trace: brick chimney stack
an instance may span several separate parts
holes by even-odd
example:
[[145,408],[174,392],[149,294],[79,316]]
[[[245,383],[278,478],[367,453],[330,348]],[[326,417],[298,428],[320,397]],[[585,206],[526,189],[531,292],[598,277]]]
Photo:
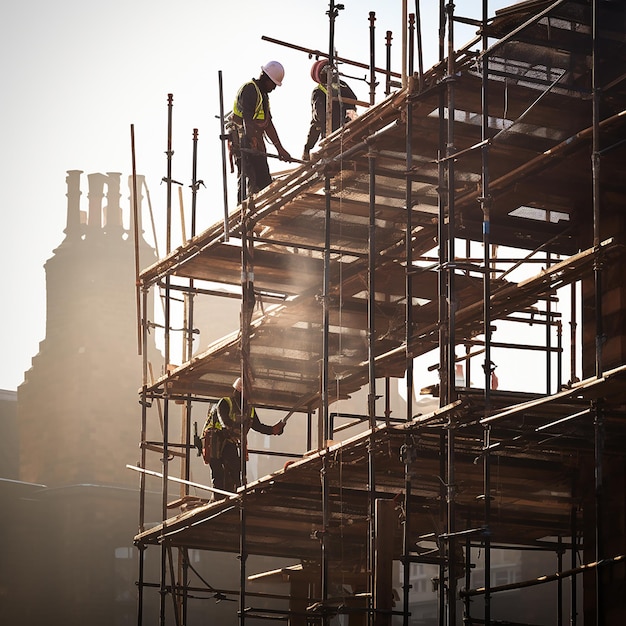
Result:
[[[18,392],[18,407],[21,448],[20,480],[55,486],[79,484],[135,485],[136,477],[125,468],[126,463],[137,461],[138,406],[137,391],[142,379],[141,360],[137,353],[135,240],[124,232],[120,202],[120,173],[93,173],[88,175],[88,222],[86,227],[80,225],[80,170],[72,170],[67,173],[68,220],[65,239],[46,263],[46,334]],[[155,254],[143,237],[139,237],[140,267],[146,267],[154,262]],[[154,338],[150,337],[147,352],[155,352]],[[107,206],[103,207],[105,188]]]
[[123,229],[122,220],[122,211],[120,207],[120,201],[121,195],[120,190],[121,182],[121,173],[112,172],[108,172],[106,180],[107,190],[106,196],[107,203],[103,210],[104,224],[104,229],[105,233],[112,233],[114,234],[121,233]]
[[66,177],[67,191],[67,218],[65,232],[67,238],[72,239],[79,237],[82,233],[81,225],[80,202],[81,191],[80,190],[80,177],[83,172],[80,170],[69,170]]
[[88,180],[88,198],[89,202],[88,219],[88,233],[95,233],[102,230],[102,208],[104,192],[104,185],[107,178],[105,174],[99,173],[92,173],[87,176]]

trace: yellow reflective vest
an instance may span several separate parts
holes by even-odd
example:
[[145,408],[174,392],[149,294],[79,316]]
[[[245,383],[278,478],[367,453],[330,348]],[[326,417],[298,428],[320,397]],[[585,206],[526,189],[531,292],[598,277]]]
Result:
[[[218,430],[223,430],[225,437],[232,441],[238,441],[240,436],[241,426],[241,421],[238,414],[236,412],[231,397],[225,396],[222,400],[225,400],[228,406],[228,424],[221,424],[221,417],[219,413],[218,406],[219,402],[215,406],[215,422],[217,422],[214,427]],[[247,431],[253,421],[255,416],[255,409],[252,405],[249,409],[249,413],[246,417],[244,427]]]
[[[253,84],[257,93],[257,98],[253,120],[264,121],[265,119],[265,111],[263,105],[263,99],[261,91],[255,81],[250,81],[249,83],[245,83],[239,90],[235,99],[233,106],[233,114],[240,119],[244,119],[241,111],[238,105],[239,98],[242,91],[248,84]],[[268,102],[268,109],[269,107],[269,100]]]

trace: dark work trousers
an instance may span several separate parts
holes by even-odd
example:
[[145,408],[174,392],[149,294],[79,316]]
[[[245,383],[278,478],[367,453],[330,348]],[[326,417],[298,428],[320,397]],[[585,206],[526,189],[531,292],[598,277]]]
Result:
[[[228,440],[224,445],[221,456],[210,459],[210,465],[212,476],[213,487],[215,488],[234,493],[240,484],[240,466],[239,445]],[[214,495],[215,499],[220,499],[226,497],[222,494],[216,493]]]
[[[238,175],[238,205],[247,197],[248,193],[253,194],[267,187],[272,181],[266,154],[263,152],[256,153],[242,152],[241,156],[236,159],[236,163]],[[249,144],[245,138],[241,138],[242,148],[247,148]]]

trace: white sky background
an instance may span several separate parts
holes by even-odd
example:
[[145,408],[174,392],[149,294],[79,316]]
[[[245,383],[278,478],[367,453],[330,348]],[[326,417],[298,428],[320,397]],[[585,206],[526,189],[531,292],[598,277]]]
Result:
[[[17,389],[45,337],[46,296],[44,264],[63,239],[66,222],[66,170],[81,169],[81,209],[87,210],[87,173],[121,172],[124,219],[128,222],[128,193],[125,180],[131,173],[130,124],[135,126],[137,174],[145,174],[157,220],[160,253],[164,251],[165,188],[167,135],[167,93],[174,94],[172,178],[185,183],[185,207],[189,209],[193,128],[199,128],[198,177],[207,185],[198,192],[198,232],[223,218],[219,121],[218,70],[223,74],[225,110],[229,112],[235,92],[242,83],[259,74],[261,64],[275,58],[287,68],[284,84],[270,95],[274,121],[283,144],[293,157],[300,158],[310,121],[311,61],[306,54],[260,40],[263,35],[324,52],[328,50],[327,0],[246,0],[230,3],[213,0],[110,0],[106,4],[83,0],[3,0],[0,16],[1,119],[0,265],[3,302],[0,311],[0,389]],[[345,0],[335,25],[335,46],[338,56],[369,63],[369,11],[376,11],[376,66],[385,67],[385,32],[393,31],[394,71],[400,71],[402,0]],[[438,0],[421,0],[425,70],[438,61]],[[457,0],[456,11],[461,16],[480,18],[482,1]],[[364,81],[347,79],[360,100],[369,100],[369,88]],[[458,27],[454,36],[457,49],[472,37],[475,29]],[[514,3],[510,0],[489,0],[489,13]],[[342,70],[353,77],[365,78],[368,71],[344,66]],[[234,175],[230,175],[230,209],[234,208]],[[173,246],[179,243],[179,225],[173,220]],[[269,166],[282,171],[287,165],[272,159]],[[176,186],[172,202],[177,216],[178,204]],[[383,83],[377,89],[377,100],[384,98]],[[415,12],[415,1],[409,0],[408,11]],[[148,231],[149,221],[144,213],[144,229]]]

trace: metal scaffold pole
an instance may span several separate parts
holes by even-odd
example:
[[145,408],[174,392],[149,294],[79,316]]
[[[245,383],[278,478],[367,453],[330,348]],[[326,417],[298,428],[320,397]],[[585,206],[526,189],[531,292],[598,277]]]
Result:
[[[546,338],[546,395],[550,395],[552,393],[551,389],[552,385],[552,328],[553,324],[552,307],[550,299],[548,298],[545,303],[546,309],[546,327],[545,325]],[[546,250],[546,271],[549,271],[552,260],[550,252]],[[549,212],[547,212],[547,219],[549,219]],[[557,386],[557,391],[559,390]]]
[[407,0],[402,0],[401,7],[402,15],[401,52],[401,72],[402,76],[401,81],[401,85],[403,89],[407,87],[407,30],[406,26],[408,19],[407,11],[408,11]]
[[[599,0],[592,1],[592,114],[593,118],[592,153],[593,215],[593,245],[596,255],[594,262],[595,306],[595,373],[597,378],[601,378],[603,371],[603,360],[602,355],[604,338],[603,321],[603,297],[602,278],[603,264],[600,255],[601,231],[601,207],[600,166],[601,162],[600,145],[600,118],[601,84],[599,75],[600,63],[599,44],[600,20]],[[604,508],[603,502],[604,494],[604,458],[605,436],[604,414],[601,397],[592,403],[594,422],[594,445],[595,513],[595,557],[597,562],[604,558],[603,520]],[[595,577],[596,589],[596,624],[600,626],[605,624],[604,597],[601,568],[597,568]]]
[[[421,31],[421,19],[420,0],[415,0],[415,22],[417,46],[418,62],[418,69],[419,91],[421,94],[423,87],[424,74],[423,61],[423,47]],[[413,66],[413,58],[414,52],[410,54],[411,67],[410,72],[412,75],[414,71]]]
[[[245,486],[247,482],[247,440],[246,417],[248,415],[249,407],[253,406],[251,397],[252,383],[250,361],[250,324],[254,308],[254,300],[253,232],[250,228],[248,213],[253,199],[252,197],[241,203],[241,286],[242,292],[240,322],[241,361],[240,366],[241,384],[242,382],[240,426],[240,468],[241,484]],[[239,623],[243,626],[246,620],[246,586],[247,556],[246,533],[246,498],[244,490],[239,504],[240,520],[240,585],[239,608]]]
[[[163,470],[162,491],[162,520],[167,519],[169,456],[169,398],[164,393],[163,418],[163,453],[161,461]],[[172,117],[173,95],[168,93],[167,161],[167,229],[166,252],[169,253],[171,245],[171,200],[172,180],[171,176],[172,168]],[[171,278],[169,274],[165,277],[164,335],[165,357],[165,374],[169,373],[170,355],[170,335],[171,319],[170,282]],[[167,571],[168,548],[165,543],[161,547],[160,620],[161,626],[165,626],[166,620],[165,605],[168,588],[166,583]]]
[[136,159],[135,146],[134,123],[130,125],[131,140],[132,166],[132,225],[134,244],[135,276],[135,288],[136,302],[138,355],[142,355],[141,315],[140,291],[139,280],[140,267],[139,250],[139,223],[137,191]]
[[[405,140],[406,158],[406,179],[405,194],[406,214],[405,255],[406,272],[405,281],[405,336],[406,358],[406,421],[411,422],[413,409],[413,376],[414,368],[410,345],[413,328],[413,311],[412,266],[413,262],[412,207],[412,169],[413,165],[412,154],[413,114],[412,100],[409,95],[406,106],[406,136]],[[408,626],[409,622],[410,578],[410,536],[409,532],[411,520],[410,512],[411,490],[411,437],[407,434],[404,446],[404,478],[405,484],[404,507],[403,546],[403,626]],[[412,29],[409,41],[409,74],[413,76],[413,34]]]
[[[440,406],[444,406],[448,401],[447,367],[448,319],[448,312],[446,299],[447,289],[447,273],[445,269],[448,249],[446,242],[449,236],[449,232],[447,220],[447,191],[443,156],[445,152],[446,133],[445,124],[445,90],[439,89],[438,116],[439,123],[438,152],[438,220],[437,224],[438,258],[438,300],[439,388]],[[446,18],[444,0],[440,0],[439,51],[439,62],[443,63],[445,59],[445,38]]]
[[[325,179],[324,190],[325,200],[322,304],[322,362],[320,376],[320,386],[321,401],[320,412],[322,441],[318,444],[320,449],[327,449],[329,440],[332,436],[329,420],[329,354],[330,292],[331,228],[331,175],[327,168],[324,175]],[[330,515],[329,506],[328,454],[324,453],[320,472],[321,488],[322,528],[318,538],[320,542],[320,585],[322,609],[322,625],[327,626],[330,622],[327,606],[329,594],[329,569],[328,532]],[[334,0],[330,0],[327,14],[329,21],[329,47],[328,56],[329,78],[334,70],[334,30],[335,20],[342,5],[335,6]],[[328,136],[331,122],[332,92],[329,84],[327,92],[326,123]]]
[[[147,325],[144,318],[147,307],[147,290],[141,290],[139,278],[140,267],[139,262],[139,223],[137,192],[136,161],[134,124],[131,124],[132,180],[133,226],[135,258],[135,277],[138,353],[142,358],[142,385],[140,398],[141,410],[141,423],[140,436],[141,448],[140,461],[141,467],[145,467],[146,453],[144,442],[146,438],[147,412],[147,356],[145,349],[147,338]],[[145,547],[138,547],[138,585],[137,608],[137,625],[141,626],[143,621],[144,587]],[[139,482],[139,533],[145,529],[145,476],[141,475]]]
[[[187,362],[193,354],[194,318],[194,302],[195,298],[194,279],[189,278],[189,291],[184,294],[185,313],[184,317],[183,356],[183,362]],[[181,473],[186,481],[190,481],[191,475],[191,466],[190,457],[192,445],[191,434],[192,397],[188,396],[183,407],[182,424],[185,453],[181,458]],[[198,135],[198,129],[194,128],[192,134],[192,180],[190,185],[192,194],[191,213],[191,238],[196,235],[197,192],[202,181],[197,181]],[[182,624],[187,624],[188,604],[189,563],[183,550],[179,548],[178,555],[178,563],[182,581],[182,591],[177,598]],[[181,484],[181,496],[189,495],[189,485]],[[184,230],[182,238],[186,238]]]
[[[328,170],[325,174],[325,184],[324,188],[325,200],[325,234],[322,303],[322,328],[323,336],[321,374],[321,404],[320,408],[322,425],[321,432],[322,440],[317,443],[320,449],[327,448],[330,436],[329,419],[329,400],[328,396],[329,380],[329,319],[330,309],[329,305],[330,289],[330,240],[331,218],[331,179]],[[328,596],[328,572],[327,533],[329,516],[328,505],[328,455],[324,454],[322,460],[321,485],[322,529],[319,537],[320,543],[320,554],[321,598],[324,603]],[[328,623],[325,607],[323,603],[323,622],[324,626]]]
[[455,324],[456,306],[455,263],[456,252],[455,248],[456,226],[455,203],[455,179],[456,163],[454,158],[456,150],[455,141],[455,82],[454,17],[455,4],[449,1],[446,7],[448,28],[447,53],[447,70],[445,79],[447,98],[446,107],[447,111],[446,120],[446,160],[447,178],[446,182],[448,211],[447,264],[447,275],[448,339],[446,347],[447,353],[447,403],[456,400],[455,381],[455,347],[456,333]]
[[[145,348],[142,352],[142,384],[140,400],[141,406],[140,461],[140,468],[146,468],[146,450],[145,443],[147,435],[147,410],[148,406],[147,393],[148,367],[147,340],[148,333],[147,316],[148,289],[144,288],[142,292],[142,313],[141,317],[142,333],[142,344]],[[146,546],[138,546],[139,554],[138,590],[137,609],[137,626],[143,626],[144,592],[145,564],[145,556]],[[140,534],[145,530],[146,476],[142,473],[140,477],[139,527]]]
[[[443,156],[445,152],[446,131],[445,126],[445,90],[439,89],[438,116],[439,123],[438,152],[438,302],[439,368],[439,406],[443,406],[448,402],[447,363],[448,356],[446,348],[448,341],[449,326],[447,302],[446,297],[447,293],[448,275],[445,269],[448,248],[447,243],[449,232],[447,221],[447,195]],[[439,464],[440,484],[439,493],[440,505],[439,509],[440,525],[445,524],[446,512],[444,504],[446,498],[444,477],[445,473],[445,455],[446,435],[443,429],[439,437]],[[443,583],[445,575],[444,563],[442,558],[439,565],[438,612],[438,626],[444,626],[445,608],[445,596]],[[443,63],[445,59],[445,37],[446,23],[445,0],[440,0],[439,25],[439,62]],[[441,554],[441,541],[438,545]]]
[[166,255],[171,251],[171,235],[172,191],[172,159],[173,155],[172,144],[172,120],[173,98],[173,94],[168,94],[168,118],[167,141],[167,149],[166,153],[167,159],[167,172],[166,187],[167,191],[166,202]]
[[199,187],[199,185],[203,183],[197,179],[197,167],[198,145],[198,138],[199,134],[197,128],[194,128],[192,138],[192,181],[191,188],[192,194],[191,217],[191,237],[193,238],[196,234],[197,210],[197,194]]
[[370,32],[370,76],[369,80],[370,90],[370,105],[375,104],[376,82],[375,59],[375,28],[376,14],[372,10],[369,14]]
[[[446,6],[448,26],[447,71],[446,79],[447,93],[447,134],[446,151],[448,218],[447,258],[448,264],[447,275],[448,339],[446,348],[447,354],[447,402],[456,401],[455,374],[455,343],[456,335],[455,326],[456,304],[455,267],[455,161],[453,157],[456,151],[454,131],[455,123],[455,61],[454,38],[454,4],[450,1]],[[447,509],[446,514],[446,538],[444,542],[448,577],[448,585],[442,584],[442,591],[446,596],[448,624],[456,624],[456,570],[455,563],[456,501],[455,440],[456,416],[452,412],[449,417],[446,435],[447,439],[446,496]]]
[[[570,569],[574,570],[577,565],[578,532],[577,521],[577,505],[575,504],[578,488],[577,476],[573,472],[571,486],[572,504],[570,514],[570,531],[571,541],[570,564]],[[577,576],[573,575],[570,580],[570,626],[577,626],[578,621],[577,610]]]
[[[483,143],[481,150],[481,203],[483,219],[483,329],[485,346],[484,375],[484,397],[485,401],[484,416],[490,415],[491,397],[491,378],[492,372],[491,349],[491,298],[490,217],[491,201],[489,189],[489,147],[487,143],[489,131],[489,95],[488,91],[489,73],[489,55],[483,54],[481,60],[482,65],[481,88],[482,109],[481,136]],[[490,448],[491,426],[487,422],[484,427],[483,441],[484,523],[484,556],[485,568],[484,584],[485,588],[484,601],[484,618],[486,626],[491,623],[491,550],[489,529],[491,521],[491,465]],[[488,0],[483,0],[482,13],[482,52],[488,50]]]
[[227,171],[226,164],[226,147],[225,143],[227,139],[225,132],[225,115],[224,110],[223,87],[222,71],[218,71],[218,82],[220,106],[220,131],[222,167],[223,204],[224,217],[223,215],[224,233],[224,241],[228,243],[229,239],[228,206]]
[[242,626],[245,624],[246,612],[246,594],[247,572],[247,557],[246,534],[246,521],[245,498],[242,497],[240,504],[240,521],[241,525],[240,536],[240,583],[239,606],[239,622]]
[[[368,155],[369,171],[369,215],[368,238],[368,337],[368,376],[369,382],[368,405],[368,413],[370,433],[368,447],[368,492],[369,504],[368,527],[369,540],[368,545],[368,566],[370,574],[369,589],[374,611],[378,608],[378,599],[375,595],[375,576],[377,564],[375,523],[376,515],[375,435],[376,427],[376,404],[375,355],[375,311],[376,303],[375,298],[376,242],[375,234],[376,226],[376,153],[370,150]],[[380,623],[375,612],[374,623]],[[372,623],[371,616],[368,622]]]
[[384,92],[387,97],[391,92],[391,63],[392,31],[388,30],[386,33],[385,45],[386,51],[386,73],[385,88]]

